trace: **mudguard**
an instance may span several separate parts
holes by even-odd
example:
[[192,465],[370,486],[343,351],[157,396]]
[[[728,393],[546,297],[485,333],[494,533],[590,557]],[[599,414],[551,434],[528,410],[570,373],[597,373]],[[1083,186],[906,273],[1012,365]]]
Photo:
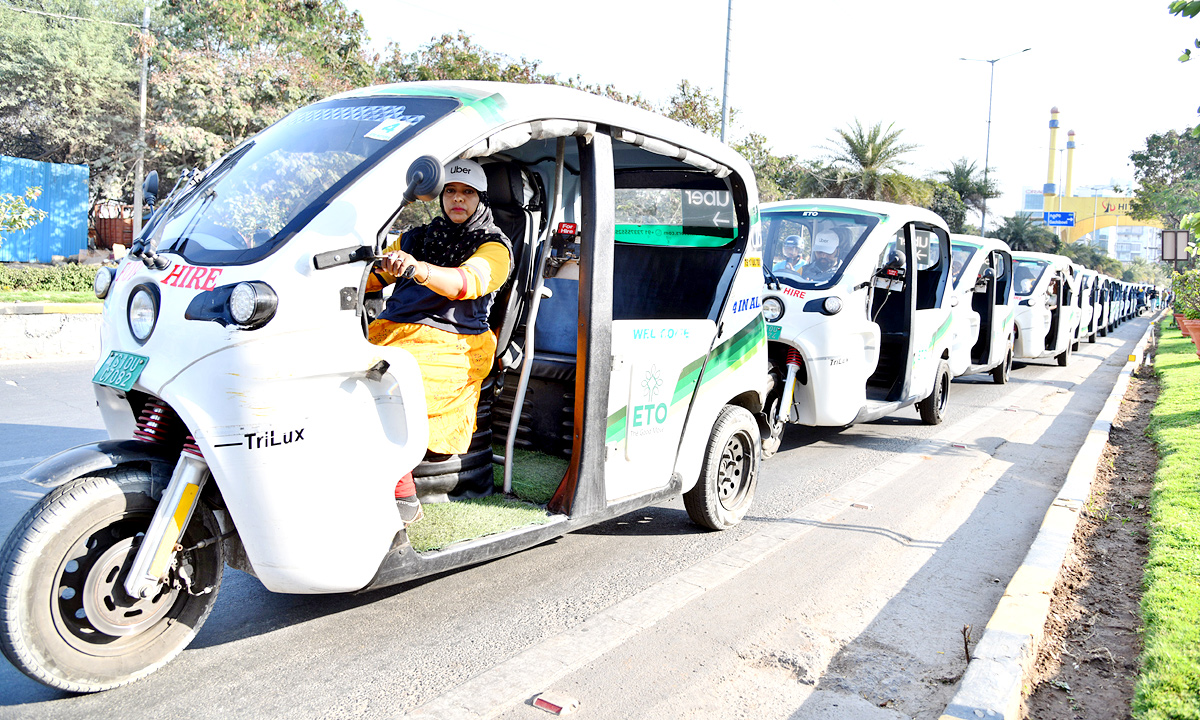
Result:
[[44,460],[23,473],[21,479],[40,487],[54,488],[78,477],[132,463],[150,463],[152,475],[156,481],[161,477],[169,478],[178,456],[162,446],[138,440],[120,440],[107,440],[76,446]]

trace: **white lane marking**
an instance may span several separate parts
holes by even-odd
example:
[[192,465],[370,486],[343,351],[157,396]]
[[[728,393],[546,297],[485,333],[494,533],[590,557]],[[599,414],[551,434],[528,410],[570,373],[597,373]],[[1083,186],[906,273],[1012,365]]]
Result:
[[796,522],[778,522],[739,541],[688,568],[595,615],[576,626],[532,646],[505,661],[403,715],[414,720],[476,720],[493,718],[551,686],[554,682],[605,654],[696,598],[741,573],[894,480],[960,438],[989,423],[994,423],[1013,404],[1022,405],[1047,390],[1044,384],[1032,382],[1004,397],[1005,407],[989,406],[978,411],[929,438],[881,461],[878,465],[781,519]]

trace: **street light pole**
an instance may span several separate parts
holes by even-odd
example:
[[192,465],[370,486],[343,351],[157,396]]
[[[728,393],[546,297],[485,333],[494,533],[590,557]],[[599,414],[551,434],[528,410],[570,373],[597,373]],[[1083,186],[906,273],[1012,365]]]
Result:
[[1024,49],[995,59],[981,59],[959,58],[964,61],[980,61],[989,63],[991,67],[989,85],[989,100],[987,126],[987,134],[985,148],[984,187],[980,232],[981,236],[986,236],[986,208],[988,187],[988,178],[990,154],[990,131],[992,111],[992,105],[994,82],[994,73],[995,63],[1006,58],[1029,51],[1031,48]]
[[723,144],[726,139],[726,130],[728,119],[728,106],[727,101],[729,81],[729,63],[732,13],[732,6],[733,0],[728,0],[727,19],[727,24],[724,69],[724,78],[722,98],[722,114],[720,132],[720,139]]
[[144,179],[145,122],[147,99],[149,32],[150,8],[147,4],[144,8],[141,37],[140,35],[141,55],[140,106],[137,158],[135,164],[135,173],[133,193],[133,238],[137,237],[141,231],[143,208],[142,186]]

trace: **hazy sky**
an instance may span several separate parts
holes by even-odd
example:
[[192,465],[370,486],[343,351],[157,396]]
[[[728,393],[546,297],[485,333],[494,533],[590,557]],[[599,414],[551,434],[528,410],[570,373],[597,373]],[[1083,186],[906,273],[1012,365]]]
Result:
[[[903,140],[921,146],[909,155],[911,175],[925,176],[964,156],[983,166],[988,126],[989,64],[959,58],[992,59],[1033,48],[995,63],[989,167],[1005,195],[989,204],[989,218],[1011,214],[1021,205],[1023,188],[1041,189],[1048,171],[1050,107],[1060,108],[1057,149],[1065,150],[1068,129],[1077,131],[1073,179],[1074,188],[1133,182],[1129,154],[1143,147],[1148,134],[1195,125],[1200,101],[1200,58],[1184,65],[1175,59],[1200,35],[1200,21],[1170,16],[1166,0],[1099,0],[1087,3],[1058,0],[988,2],[937,0],[830,2],[781,2],[773,0],[733,0],[729,103],[741,113],[730,137],[736,139],[752,131],[766,135],[774,152],[810,159],[822,156],[835,129],[853,121],[894,123]],[[665,105],[682,78],[720,97],[723,82],[727,1],[608,0],[602,3],[545,3],[460,0],[449,4],[400,0],[346,0],[363,14],[375,48],[392,41],[411,52],[444,32],[466,31],[479,45],[493,52],[539,61],[543,72],[605,84]],[[1065,151],[1053,179],[1065,182]]]

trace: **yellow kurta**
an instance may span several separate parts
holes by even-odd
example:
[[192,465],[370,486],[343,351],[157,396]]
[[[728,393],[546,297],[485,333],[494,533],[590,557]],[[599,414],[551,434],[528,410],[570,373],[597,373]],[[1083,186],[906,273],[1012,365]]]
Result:
[[[429,425],[429,451],[443,454],[460,454],[467,451],[476,428],[477,410],[482,382],[493,366],[497,342],[495,334],[491,331],[476,335],[458,334],[421,324],[393,322],[381,319],[371,323],[368,334],[369,343],[386,346],[400,346],[412,353],[422,371]],[[468,280],[466,299],[473,299],[496,291],[506,279],[509,267],[509,252],[501,243],[486,243],[462,265]],[[378,290],[383,286],[373,277],[368,284],[368,290]]]

